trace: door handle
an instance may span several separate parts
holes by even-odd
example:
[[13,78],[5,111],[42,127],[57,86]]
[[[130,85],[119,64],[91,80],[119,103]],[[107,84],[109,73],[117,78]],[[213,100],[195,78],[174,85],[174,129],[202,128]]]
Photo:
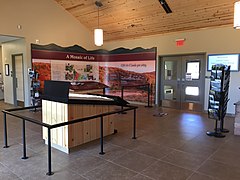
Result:
[[177,87],[179,90],[180,86],[180,79],[177,79]]

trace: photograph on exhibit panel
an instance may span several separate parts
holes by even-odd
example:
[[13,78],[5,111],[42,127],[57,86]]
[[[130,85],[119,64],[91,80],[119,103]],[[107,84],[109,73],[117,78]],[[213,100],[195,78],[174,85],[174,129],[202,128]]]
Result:
[[147,84],[154,85],[155,85],[155,60],[146,61],[126,61],[116,62],[100,63],[99,66],[99,78],[100,82],[105,84],[109,86],[110,88],[107,92],[107,94],[121,96],[121,88],[124,87],[124,99],[130,101],[145,103],[147,102],[148,89]]
[[38,79],[40,82],[40,90],[42,93],[44,86],[44,82],[45,80],[49,80],[53,79],[51,77],[51,60],[44,60],[44,61],[41,59],[33,59],[32,62],[32,66],[33,70],[37,72],[38,74]]

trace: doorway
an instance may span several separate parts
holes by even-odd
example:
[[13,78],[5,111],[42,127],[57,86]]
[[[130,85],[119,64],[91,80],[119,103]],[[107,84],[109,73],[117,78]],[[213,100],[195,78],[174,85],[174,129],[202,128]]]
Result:
[[206,58],[205,60],[206,54],[196,54],[194,55],[190,55],[164,56],[160,57],[161,67],[161,96],[161,100],[160,104],[164,107],[176,108],[177,109],[197,111],[203,111],[204,107],[205,75],[205,70]]
[[24,107],[24,83],[23,76],[24,78],[23,69],[23,54],[15,54],[17,55],[12,55],[12,68],[13,86],[13,96],[14,104],[15,106],[19,106]]

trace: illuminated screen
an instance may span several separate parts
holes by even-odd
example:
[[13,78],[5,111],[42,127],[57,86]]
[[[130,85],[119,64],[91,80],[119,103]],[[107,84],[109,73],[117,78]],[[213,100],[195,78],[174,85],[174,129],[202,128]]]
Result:
[[239,71],[239,54],[210,54],[212,55],[208,55],[208,70],[209,72],[212,68],[212,65],[221,64],[225,65],[229,65],[231,66],[230,69],[232,71]]

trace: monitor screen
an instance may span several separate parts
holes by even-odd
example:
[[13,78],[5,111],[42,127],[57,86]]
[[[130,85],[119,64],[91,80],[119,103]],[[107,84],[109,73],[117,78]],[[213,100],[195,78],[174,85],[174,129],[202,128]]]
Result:
[[239,54],[212,54],[208,55],[208,65],[207,63],[208,67],[207,66],[209,72],[212,68],[212,65],[219,64],[228,65],[232,66],[230,68],[231,71],[239,71]]

